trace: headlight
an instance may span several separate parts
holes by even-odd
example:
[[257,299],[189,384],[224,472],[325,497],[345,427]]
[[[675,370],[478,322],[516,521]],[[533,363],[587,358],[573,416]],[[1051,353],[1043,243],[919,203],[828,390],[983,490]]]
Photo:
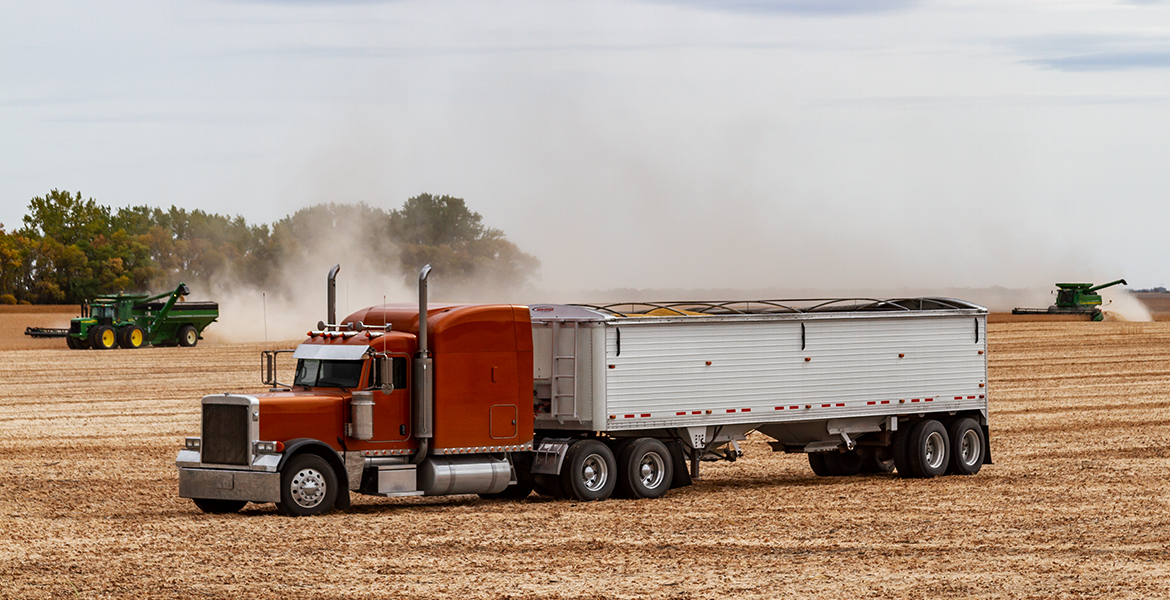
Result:
[[198,451],[201,447],[201,438],[197,437],[187,437],[185,440],[185,445],[186,449]]
[[284,444],[281,442],[267,441],[258,441],[254,443],[254,454],[276,454],[284,451]]

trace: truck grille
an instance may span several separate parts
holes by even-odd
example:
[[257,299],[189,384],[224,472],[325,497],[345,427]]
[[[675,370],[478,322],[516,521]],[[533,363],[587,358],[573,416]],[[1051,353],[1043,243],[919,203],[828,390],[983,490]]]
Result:
[[247,465],[250,457],[249,415],[250,407],[246,405],[212,404],[204,404],[202,408],[202,445],[201,463]]

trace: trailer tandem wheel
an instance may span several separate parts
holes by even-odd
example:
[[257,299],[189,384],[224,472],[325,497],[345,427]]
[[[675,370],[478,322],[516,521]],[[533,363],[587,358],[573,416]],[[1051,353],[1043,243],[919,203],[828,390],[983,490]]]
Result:
[[916,477],[923,478],[932,478],[944,474],[948,468],[951,449],[949,437],[947,431],[939,421],[931,419],[924,419],[911,428],[905,443],[905,451],[908,459],[910,472]]
[[972,475],[978,473],[984,461],[986,446],[981,427],[971,418],[961,418],[952,422],[947,429],[951,445],[951,454],[947,474]]
[[661,497],[670,489],[673,478],[673,461],[665,445],[659,440],[652,438],[638,438],[631,443],[623,444],[617,460],[617,481],[616,490],[622,497],[636,499]]
[[563,490],[567,498],[583,501],[604,500],[610,496],[615,488],[617,469],[616,461],[609,447],[599,441],[592,439],[576,440],[567,451],[562,465],[560,477]]

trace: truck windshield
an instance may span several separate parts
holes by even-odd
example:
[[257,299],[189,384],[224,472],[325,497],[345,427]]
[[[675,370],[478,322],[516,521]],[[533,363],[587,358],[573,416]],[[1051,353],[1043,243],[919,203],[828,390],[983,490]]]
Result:
[[360,384],[363,361],[338,360],[299,359],[294,382],[294,386],[356,388]]

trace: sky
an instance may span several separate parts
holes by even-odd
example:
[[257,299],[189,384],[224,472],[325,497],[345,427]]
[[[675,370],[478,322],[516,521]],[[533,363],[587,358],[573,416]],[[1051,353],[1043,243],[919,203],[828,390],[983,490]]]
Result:
[[101,3],[13,2],[0,7],[0,224],[17,229],[30,199],[54,189],[76,191],[105,205],[197,208],[268,224],[313,204],[363,202],[390,210],[422,192],[457,196],[542,264],[537,286],[547,289],[673,288],[910,289],[924,293],[955,287],[1050,287],[1056,281],[1106,281],[1125,276],[1132,288],[1170,285],[1166,232],[1170,206],[1170,4],[1162,2],[918,2],[898,0],[669,0],[512,2],[109,0]]

